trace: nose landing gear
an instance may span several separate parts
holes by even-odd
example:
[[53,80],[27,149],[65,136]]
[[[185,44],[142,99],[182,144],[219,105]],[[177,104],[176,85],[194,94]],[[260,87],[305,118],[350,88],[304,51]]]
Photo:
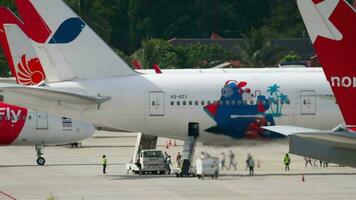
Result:
[[38,165],[42,166],[44,165],[46,161],[44,157],[42,157],[43,153],[42,152],[44,148],[44,146],[35,146],[35,148],[37,155],[37,159],[36,161]]

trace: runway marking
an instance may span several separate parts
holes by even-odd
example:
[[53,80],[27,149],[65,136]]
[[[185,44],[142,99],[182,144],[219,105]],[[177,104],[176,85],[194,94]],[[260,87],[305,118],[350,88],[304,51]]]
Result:
[[0,195],[1,194],[7,197],[12,200],[17,200],[17,199],[6,193],[2,191],[0,191]]

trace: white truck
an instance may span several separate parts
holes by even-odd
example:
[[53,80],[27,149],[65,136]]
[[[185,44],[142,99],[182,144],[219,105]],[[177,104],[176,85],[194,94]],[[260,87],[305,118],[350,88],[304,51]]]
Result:
[[126,164],[127,173],[144,174],[148,173],[155,174],[159,173],[160,174],[165,174],[166,170],[165,165],[165,161],[163,153],[161,150],[142,150],[139,154],[138,158],[136,161],[132,162]]

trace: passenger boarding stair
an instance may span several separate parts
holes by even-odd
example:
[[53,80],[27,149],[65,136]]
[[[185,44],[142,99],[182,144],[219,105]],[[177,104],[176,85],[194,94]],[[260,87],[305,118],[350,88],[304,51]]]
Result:
[[180,165],[181,171],[182,172],[178,175],[183,176],[190,175],[191,171],[192,162],[194,158],[194,155],[198,137],[199,137],[199,123],[194,123],[190,122],[188,126],[188,136],[184,143],[182,155],[182,160]]

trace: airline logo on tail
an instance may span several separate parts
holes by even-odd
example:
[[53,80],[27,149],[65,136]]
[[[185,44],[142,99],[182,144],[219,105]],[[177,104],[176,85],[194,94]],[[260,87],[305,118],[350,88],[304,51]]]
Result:
[[18,82],[24,85],[36,85],[40,83],[44,80],[45,80],[45,74],[43,70],[42,66],[38,58],[33,58],[28,61],[26,59],[26,55],[22,55],[20,64],[19,62],[18,64],[16,73]]
[[45,43],[50,44],[65,44],[74,41],[80,34],[85,27],[85,23],[80,18],[74,17],[66,20],[60,24],[56,31],[52,35],[52,32],[43,19],[29,0],[16,0],[16,5],[22,18],[22,22],[13,12],[6,8],[0,8],[0,41],[5,53],[12,72],[16,77],[18,83],[25,85],[37,85],[46,79],[45,74],[38,58],[34,57],[26,61],[26,52],[21,53],[21,59],[18,63],[14,63],[13,59],[7,39],[6,33],[4,29],[4,24],[16,24],[32,41],[43,44]]
[[346,76],[342,77],[336,76],[332,76],[330,80],[332,87],[343,87],[347,88],[351,87],[356,88],[356,77],[352,77]]
[[355,58],[356,46],[356,14],[354,8],[344,0],[298,0],[298,6],[303,18],[311,39],[313,43],[321,64],[324,69],[325,74],[330,83],[344,118],[347,125],[356,125],[356,118],[354,106],[356,101],[356,62]]

